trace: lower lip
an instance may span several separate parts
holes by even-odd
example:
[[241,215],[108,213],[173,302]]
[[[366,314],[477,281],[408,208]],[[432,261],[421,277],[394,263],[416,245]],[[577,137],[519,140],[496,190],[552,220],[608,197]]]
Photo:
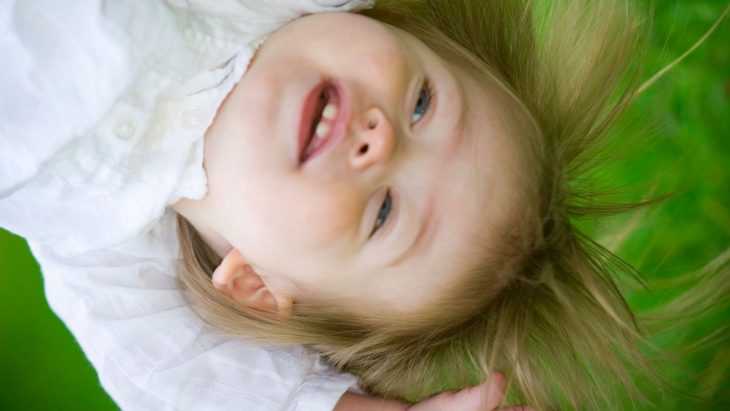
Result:
[[[329,79],[321,82],[308,93],[304,101],[299,130],[297,149],[298,147],[297,157],[300,164],[310,160],[322,153],[329,147],[334,145],[344,134],[344,129],[348,120],[349,112],[349,100],[346,95],[345,88],[336,80]],[[328,88],[332,88],[338,99],[338,113],[329,135],[325,139],[313,152],[309,153],[305,156],[304,153],[311,128],[314,114],[318,101],[319,96]]]

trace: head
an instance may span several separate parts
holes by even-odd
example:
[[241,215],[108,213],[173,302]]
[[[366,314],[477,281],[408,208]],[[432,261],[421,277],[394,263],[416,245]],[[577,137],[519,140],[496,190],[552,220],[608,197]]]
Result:
[[[581,123],[583,114],[604,113],[608,103],[599,94],[575,95],[585,85],[600,87],[602,72],[571,88],[549,59],[540,60],[529,2],[507,1],[491,6],[477,2],[381,2],[376,9],[359,15],[343,13],[312,15],[293,21],[273,33],[261,47],[245,75],[223,103],[205,138],[205,166],[210,190],[202,200],[184,200],[173,206],[181,217],[181,238],[187,266],[182,279],[198,298],[206,318],[224,331],[271,342],[307,344],[322,352],[334,367],[361,375],[367,387],[380,394],[417,400],[441,389],[474,383],[495,366],[513,374],[516,384],[535,405],[549,404],[553,392],[540,392],[537,375],[550,373],[537,357],[557,354],[543,349],[550,342],[532,341],[536,337],[561,337],[561,322],[575,327],[575,304],[597,309],[580,317],[595,322],[614,315],[622,323],[630,320],[605,273],[594,266],[585,241],[570,226],[565,169],[583,149],[580,140],[604,119]],[[325,96],[317,110],[306,102],[311,94]],[[541,318],[554,323],[556,328],[532,329]],[[618,326],[591,334],[596,340],[622,327]],[[311,111],[322,111],[322,121],[316,126]],[[575,348],[564,341],[556,347]]]
[[[492,261],[503,248],[504,238],[530,213],[531,163],[524,149],[528,134],[537,132],[524,106],[498,77],[476,64],[464,65],[440,55],[410,33],[359,14],[336,13],[312,15],[293,21],[272,34],[261,47],[247,72],[221,106],[206,135],[204,164],[210,190],[201,201],[184,200],[175,206],[224,260],[212,277],[213,283],[234,302],[262,311],[287,315],[293,307],[303,304],[332,304],[374,317],[404,317],[435,307],[445,297],[458,298],[463,274]],[[330,93],[322,116],[307,114],[307,97]],[[488,292],[496,294],[507,281],[506,273],[494,272]]]

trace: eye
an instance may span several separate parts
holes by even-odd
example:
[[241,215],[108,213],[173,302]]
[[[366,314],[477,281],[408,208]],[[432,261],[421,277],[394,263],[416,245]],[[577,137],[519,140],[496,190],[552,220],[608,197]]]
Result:
[[385,224],[392,208],[392,197],[389,189],[388,189],[380,209],[375,220],[374,226],[372,232],[371,230],[370,236],[374,235],[381,226]]
[[426,77],[420,91],[419,98],[415,107],[412,119],[412,124],[414,124],[421,120],[428,110],[430,106],[431,100],[433,96],[433,91],[430,80]]

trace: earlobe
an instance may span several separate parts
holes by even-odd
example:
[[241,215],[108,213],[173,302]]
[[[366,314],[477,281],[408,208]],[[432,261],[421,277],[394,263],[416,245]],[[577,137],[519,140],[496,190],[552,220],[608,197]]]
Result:
[[285,318],[291,314],[293,307],[293,302],[291,298],[281,295],[277,295],[270,290],[265,281],[251,266],[237,249],[231,249],[214,272],[212,277],[213,285],[231,301],[243,307],[273,315],[279,318]]

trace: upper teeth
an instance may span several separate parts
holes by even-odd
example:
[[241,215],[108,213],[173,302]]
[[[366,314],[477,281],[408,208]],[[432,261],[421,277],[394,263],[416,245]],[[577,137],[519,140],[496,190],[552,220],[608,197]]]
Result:
[[316,128],[315,137],[320,138],[325,138],[330,131],[332,126],[331,122],[336,118],[338,112],[338,108],[334,103],[330,102],[324,108],[319,122]]
[[335,118],[337,114],[338,110],[335,104],[333,103],[328,103],[326,107],[324,109],[322,115],[322,117],[328,120],[331,120]]

